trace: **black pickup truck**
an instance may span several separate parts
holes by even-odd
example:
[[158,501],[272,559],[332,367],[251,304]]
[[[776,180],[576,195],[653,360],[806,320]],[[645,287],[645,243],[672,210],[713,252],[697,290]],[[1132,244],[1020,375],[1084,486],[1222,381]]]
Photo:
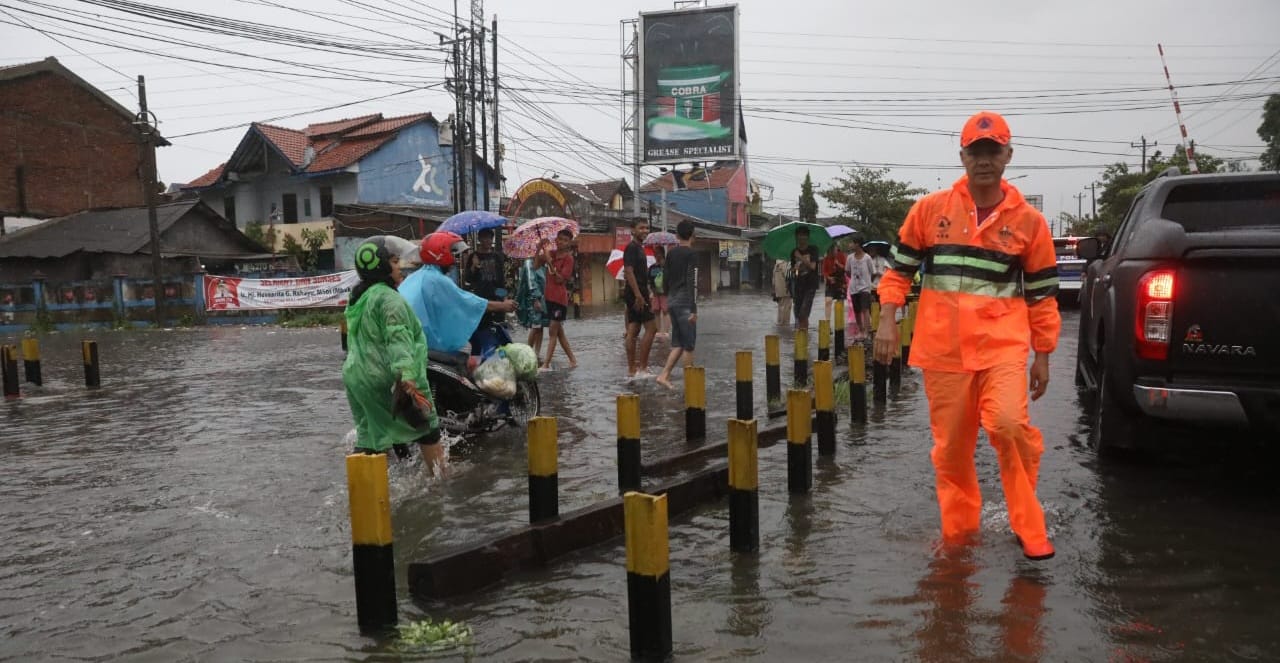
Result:
[[1091,238],[1079,241],[1076,252],[1090,262],[1082,286],[1076,383],[1086,390],[1093,417],[1092,441],[1100,449],[1133,447],[1149,438],[1151,419],[1203,425],[1246,428],[1274,436],[1280,432],[1280,172],[1254,174],[1161,175],[1141,190],[1108,247]]

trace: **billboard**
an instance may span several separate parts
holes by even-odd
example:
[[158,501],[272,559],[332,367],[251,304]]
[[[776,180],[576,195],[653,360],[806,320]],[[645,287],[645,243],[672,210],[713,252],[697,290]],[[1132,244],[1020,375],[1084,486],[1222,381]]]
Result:
[[640,14],[639,95],[642,118],[639,129],[642,163],[655,164],[731,160],[740,156],[739,138],[738,13],[736,4],[706,8],[646,13]]

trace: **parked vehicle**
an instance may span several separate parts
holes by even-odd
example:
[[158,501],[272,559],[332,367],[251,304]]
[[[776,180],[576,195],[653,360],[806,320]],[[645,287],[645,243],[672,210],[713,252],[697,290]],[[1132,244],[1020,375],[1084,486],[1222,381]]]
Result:
[[1078,303],[1084,272],[1087,261],[1077,256],[1077,246],[1082,237],[1067,236],[1053,238],[1057,261],[1059,284],[1059,303],[1074,305]]
[[1110,245],[1103,248],[1095,238],[1077,241],[1079,257],[1090,261],[1084,280],[1077,361],[1077,381],[1093,397],[1094,442],[1101,449],[1138,445],[1137,435],[1151,419],[1280,431],[1280,173],[1177,176],[1165,174],[1141,189]]
[[[517,380],[515,396],[505,400],[488,394],[477,386],[471,375],[474,367],[470,365],[470,357],[464,354],[429,350],[428,377],[442,429],[452,434],[468,437],[497,430],[509,424],[526,426],[528,421],[540,413],[540,394],[536,380]],[[512,341],[506,328],[499,324],[487,322],[495,340],[493,348],[484,348],[482,354]]]

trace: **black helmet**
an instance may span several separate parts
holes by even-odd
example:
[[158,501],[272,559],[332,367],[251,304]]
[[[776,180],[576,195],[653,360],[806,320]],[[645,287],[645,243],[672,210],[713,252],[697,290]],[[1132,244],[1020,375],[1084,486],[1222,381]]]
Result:
[[354,253],[354,261],[359,279],[366,281],[381,281],[390,277],[392,271],[391,260],[393,253],[389,248],[386,236],[375,236],[366,239],[356,249]]

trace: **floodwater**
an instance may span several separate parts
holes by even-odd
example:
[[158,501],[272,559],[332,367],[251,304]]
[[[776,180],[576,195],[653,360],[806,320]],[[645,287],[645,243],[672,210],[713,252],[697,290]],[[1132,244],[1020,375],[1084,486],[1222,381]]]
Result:
[[[619,541],[576,554],[541,572],[519,574],[502,585],[448,602],[415,602],[404,589],[407,563],[447,546],[516,528],[527,518],[524,441],[517,430],[451,448],[452,474],[445,480],[424,480],[415,465],[392,466],[393,497],[402,622],[427,616],[466,621],[476,634],[470,649],[419,656],[394,653],[392,642],[363,637],[356,628],[343,456],[349,422],[339,376],[341,357],[336,330],[230,329],[88,333],[100,343],[103,388],[84,390],[77,333],[45,337],[45,385],[0,406],[0,660],[274,661],[283,660],[626,660],[628,653],[624,552]],[[963,554],[939,554],[926,410],[918,372],[907,373],[901,395],[855,432],[842,414],[837,457],[817,464],[812,495],[794,498],[786,494],[784,446],[760,451],[760,553],[729,553],[727,506],[715,503],[671,522],[671,570],[675,651],[677,660],[1073,661],[1276,660],[1280,653],[1275,607],[1280,601],[1280,492],[1274,479],[1275,455],[1220,433],[1188,433],[1172,452],[1101,463],[1087,446],[1087,422],[1072,383],[1076,317],[1068,310],[1047,396],[1031,408],[1047,442],[1039,488],[1059,556],[1042,564],[1025,561],[1008,531],[994,455],[984,442],[977,455],[986,500],[982,542]],[[562,512],[615,495],[613,395],[631,387],[642,395],[644,452],[649,459],[682,450],[682,398],[651,383],[623,384],[622,320],[610,311],[568,325],[582,367],[543,375],[544,414],[559,416]],[[733,349],[755,348],[759,412],[763,415],[763,336],[773,331],[771,301],[752,295],[724,295],[701,306],[699,362],[708,368],[709,428],[717,438],[733,406]]]

